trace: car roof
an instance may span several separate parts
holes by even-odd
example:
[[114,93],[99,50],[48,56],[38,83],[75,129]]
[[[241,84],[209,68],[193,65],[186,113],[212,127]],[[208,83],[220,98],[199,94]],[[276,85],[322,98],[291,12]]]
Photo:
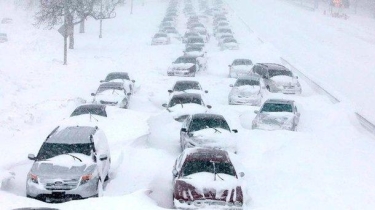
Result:
[[113,88],[119,88],[117,87],[123,88],[124,86],[124,84],[120,82],[107,82],[100,84],[99,88],[100,87],[104,87]]
[[293,104],[294,102],[294,100],[282,99],[269,99],[264,102],[265,103],[271,103],[286,104]]
[[207,160],[225,162],[231,162],[228,154],[225,150],[216,149],[206,148],[188,148],[184,150],[184,152],[186,156],[185,161],[192,161]]
[[97,127],[81,126],[69,126],[71,127],[59,128],[59,127],[54,130],[47,138],[46,143],[68,144],[81,144],[92,143],[92,141],[91,136],[95,134],[98,129]]
[[272,63],[256,63],[259,65],[266,66],[264,67],[275,69],[286,70],[290,70],[284,66],[280,64]]

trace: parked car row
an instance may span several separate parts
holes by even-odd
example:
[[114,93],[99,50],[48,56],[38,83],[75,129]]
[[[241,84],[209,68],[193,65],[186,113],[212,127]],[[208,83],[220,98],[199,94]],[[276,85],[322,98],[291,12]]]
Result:
[[135,81],[130,79],[126,72],[112,72],[105,77],[101,82],[97,91],[91,95],[94,96],[93,103],[79,106],[74,110],[65,124],[57,127],[49,134],[40,149],[37,155],[31,154],[27,157],[34,162],[27,176],[26,187],[26,196],[32,198],[47,202],[59,202],[100,196],[103,190],[103,185],[105,181],[109,180],[109,173],[111,161],[111,157],[107,138],[103,130],[98,127],[96,123],[85,123],[81,117],[85,116],[98,122],[98,117],[107,118],[107,109],[106,105],[122,108],[127,108],[129,104],[130,95],[135,92],[134,85]]

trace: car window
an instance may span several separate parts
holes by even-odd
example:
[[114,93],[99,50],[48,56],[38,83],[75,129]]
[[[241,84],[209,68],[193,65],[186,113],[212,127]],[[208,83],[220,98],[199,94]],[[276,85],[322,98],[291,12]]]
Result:
[[230,129],[225,119],[221,118],[212,118],[206,117],[208,118],[197,118],[192,120],[189,127],[189,132],[192,132],[208,128],[220,128],[228,130],[230,130]]
[[200,90],[199,83],[177,83],[174,88],[174,91],[183,91],[191,89]]
[[185,163],[182,170],[182,176],[188,176],[195,173],[203,172],[207,172],[216,174],[220,173],[235,176],[235,171],[233,165],[229,163],[222,162],[218,162],[203,160],[195,160],[193,161],[189,161],[185,162]]
[[51,158],[59,155],[71,153],[79,153],[84,154],[90,156],[93,148],[93,143],[75,144],[66,144],[54,143],[50,143],[44,142],[37,156],[38,161],[39,160],[43,160]]
[[260,86],[260,84],[259,80],[255,80],[245,79],[247,80],[242,79],[238,79],[235,84],[234,86],[237,87],[246,85],[255,86]]
[[95,107],[83,106],[79,106],[81,107],[77,107],[70,116],[70,117],[77,116],[85,114],[92,114],[101,116],[106,117],[107,117],[107,114],[105,110],[105,107]]
[[271,69],[268,70],[269,76],[270,78],[276,76],[286,76],[293,77],[293,75],[291,71],[287,70]]
[[275,103],[265,103],[262,108],[261,111],[262,112],[293,112],[293,108],[291,104],[285,104],[279,103],[281,104]]
[[194,97],[174,97],[174,99],[173,97],[169,103],[169,107],[172,107],[178,104],[182,104],[193,103],[201,105],[203,105],[202,100],[200,98]]

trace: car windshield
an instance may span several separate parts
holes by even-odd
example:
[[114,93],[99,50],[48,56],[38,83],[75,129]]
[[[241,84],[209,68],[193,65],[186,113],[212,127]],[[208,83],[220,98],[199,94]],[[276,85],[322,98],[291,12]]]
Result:
[[188,176],[192,174],[203,172],[206,172],[216,174],[220,173],[223,174],[227,174],[233,176],[235,176],[235,171],[233,166],[231,163],[221,162],[215,162],[207,160],[196,160],[192,161],[186,161],[182,169],[182,176]]
[[154,38],[163,38],[168,36],[165,34],[155,34]]
[[189,47],[188,49],[187,47],[185,51],[188,52],[198,51],[202,51],[202,48],[198,47]]
[[115,87],[111,86],[113,87],[103,86],[103,87],[99,87],[98,91],[97,92],[97,93],[101,93],[108,90],[113,90],[115,92],[116,90],[121,91],[122,91],[125,89],[121,87]]
[[224,40],[223,43],[233,43],[231,42],[236,43],[238,42],[236,40],[231,38],[228,38]]
[[190,125],[189,131],[192,132],[197,131],[208,128],[221,128],[229,131],[230,129],[225,119],[217,117],[205,117],[201,118],[195,118]]
[[269,72],[269,76],[270,78],[276,76],[286,76],[293,77],[293,75],[291,71],[287,70],[276,70],[272,69],[267,72]]
[[79,153],[84,154],[90,156],[93,148],[93,144],[92,143],[78,144],[69,144],[49,143],[43,143],[43,144],[37,156],[38,161],[39,160],[43,160],[51,158],[59,155],[71,153]]
[[177,59],[174,63],[191,63],[195,64],[196,63],[196,59],[193,57],[181,57]]
[[190,38],[188,41],[188,43],[204,43],[203,39],[201,38]]
[[261,111],[262,112],[293,112],[293,109],[291,104],[287,104],[279,103],[281,104],[275,103],[265,103],[262,108]]
[[237,80],[234,86],[237,87],[246,85],[255,86],[260,86],[260,81],[258,80],[250,80],[241,79]]
[[73,112],[70,117],[77,116],[85,114],[93,114],[105,117],[107,117],[107,115],[104,107],[92,107],[83,106],[76,108]]
[[202,105],[202,100],[200,98],[196,97],[173,97],[169,103],[169,107],[172,107],[178,104],[185,104],[192,103]]
[[198,83],[178,83],[175,85],[173,90],[176,91],[183,91],[191,89],[199,90],[201,89]]
[[235,60],[233,61],[233,65],[252,65],[252,61],[251,60],[239,59],[240,60]]
[[127,75],[129,74],[122,74],[114,73],[112,74],[108,74],[105,80],[105,81],[109,81],[117,79],[123,79],[130,80],[129,76]]

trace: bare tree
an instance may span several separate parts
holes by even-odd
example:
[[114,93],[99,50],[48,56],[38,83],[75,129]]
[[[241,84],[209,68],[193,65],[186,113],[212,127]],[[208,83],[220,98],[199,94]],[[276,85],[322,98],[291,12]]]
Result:
[[115,10],[118,5],[122,3],[122,0],[97,0],[95,5],[91,16],[97,20],[100,20],[100,27],[99,38],[102,38],[102,25],[103,19],[108,19],[115,18],[116,16]]

